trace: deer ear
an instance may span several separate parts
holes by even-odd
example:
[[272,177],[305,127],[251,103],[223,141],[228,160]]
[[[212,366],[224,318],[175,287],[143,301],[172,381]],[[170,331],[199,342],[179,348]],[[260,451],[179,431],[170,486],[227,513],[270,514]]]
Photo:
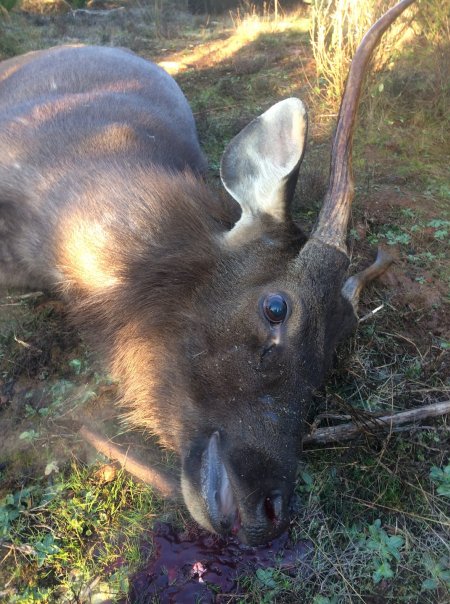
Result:
[[268,215],[277,222],[283,222],[290,218],[289,210],[305,146],[307,130],[307,115],[303,104],[298,98],[290,98],[276,104],[245,127],[229,144],[225,150],[221,162],[221,177],[223,185],[233,198],[240,204],[242,211],[241,218],[225,236],[228,244],[255,238],[261,232],[263,215]]

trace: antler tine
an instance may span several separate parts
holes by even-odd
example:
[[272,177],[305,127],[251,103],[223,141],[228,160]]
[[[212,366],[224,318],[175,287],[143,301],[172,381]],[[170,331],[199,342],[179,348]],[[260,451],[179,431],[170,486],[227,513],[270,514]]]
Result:
[[354,195],[354,184],[352,168],[352,141],[355,122],[362,85],[369,61],[384,32],[407,7],[412,4],[415,0],[403,0],[383,15],[371,28],[364,37],[355,53],[351,65],[339,113],[338,121],[332,148],[329,184],[317,224],[312,235],[313,237],[342,250],[346,253],[346,236],[351,206]]

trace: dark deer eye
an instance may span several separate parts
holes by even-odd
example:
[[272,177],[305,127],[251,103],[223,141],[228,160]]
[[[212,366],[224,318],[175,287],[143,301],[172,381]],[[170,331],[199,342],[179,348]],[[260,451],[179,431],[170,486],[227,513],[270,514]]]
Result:
[[274,324],[278,324],[283,322],[286,317],[288,308],[285,300],[282,295],[278,294],[272,294],[267,296],[264,300],[263,305],[263,310],[266,317],[270,323]]

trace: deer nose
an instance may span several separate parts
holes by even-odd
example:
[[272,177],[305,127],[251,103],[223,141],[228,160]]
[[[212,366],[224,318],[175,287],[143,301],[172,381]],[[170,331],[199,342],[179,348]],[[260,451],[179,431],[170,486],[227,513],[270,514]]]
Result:
[[266,515],[267,519],[275,525],[279,524],[279,523],[283,516],[283,499],[282,494],[278,491],[274,491],[266,496],[264,502],[264,511]]
[[239,539],[249,546],[256,546],[265,543],[274,539],[281,535],[287,529],[289,522],[289,510],[290,498],[280,490],[276,489],[272,489],[252,505],[244,505],[242,509],[242,521],[237,534]]

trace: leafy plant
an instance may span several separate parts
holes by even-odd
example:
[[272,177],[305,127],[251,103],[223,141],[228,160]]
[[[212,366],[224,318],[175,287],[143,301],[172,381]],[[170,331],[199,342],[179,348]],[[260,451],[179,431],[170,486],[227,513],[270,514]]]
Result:
[[300,475],[302,479],[304,484],[298,487],[300,491],[300,492],[309,493],[313,491],[314,483],[314,479],[312,475],[306,470],[303,470]]
[[259,568],[256,572],[256,577],[263,587],[274,588],[277,586],[276,582],[274,579],[274,575],[275,569],[271,568]]
[[432,467],[430,471],[430,478],[434,483],[438,485],[436,490],[438,494],[444,497],[450,498],[450,464],[445,467],[441,469],[435,466]]
[[266,568],[258,568],[256,571],[256,587],[262,589],[262,592],[258,599],[263,604],[270,604],[280,598],[283,591],[288,590],[291,586],[291,582],[290,578],[280,571],[271,567]]
[[52,593],[51,588],[27,587],[21,593],[13,594],[9,600],[9,604],[35,604],[42,603],[46,604],[51,600],[49,599]]
[[59,552],[60,548],[56,545],[54,537],[51,533],[47,533],[42,539],[34,543],[34,547],[36,559],[37,559],[38,567],[42,566],[48,557]]
[[22,432],[19,436],[19,439],[22,440],[26,441],[30,443],[37,439],[40,436],[39,432],[38,432],[33,429]]
[[424,559],[424,564],[427,570],[432,576],[423,581],[421,587],[423,591],[436,589],[443,585],[450,589],[450,560],[444,557],[436,561],[432,556],[426,556]]
[[9,538],[11,528],[14,522],[19,518],[20,514],[30,508],[33,500],[33,494],[35,490],[32,486],[21,490],[13,494],[11,493],[6,495],[0,502],[0,537],[5,538]]
[[389,536],[381,525],[381,520],[377,519],[373,524],[368,527],[369,536],[360,542],[364,547],[374,552],[375,556],[373,561],[373,565],[375,569],[371,577],[376,585],[382,580],[393,578],[395,573],[391,565],[393,560],[400,561],[400,549],[404,544],[404,538],[398,535]]
[[390,245],[402,244],[405,245],[409,244],[411,240],[411,236],[407,233],[399,229],[390,229],[381,235],[385,238],[387,244]]
[[446,239],[449,235],[450,221],[446,220],[439,219],[435,219],[428,222],[427,226],[435,229],[434,235],[435,239],[442,240]]
[[313,600],[313,604],[337,604],[338,600],[334,597],[330,598],[325,596],[320,595],[316,595]]
[[387,245],[408,245],[411,240],[411,235],[402,228],[396,225],[393,225],[389,228],[385,228],[378,233],[370,235],[368,238],[371,244],[376,244],[379,242],[380,238],[384,239]]

